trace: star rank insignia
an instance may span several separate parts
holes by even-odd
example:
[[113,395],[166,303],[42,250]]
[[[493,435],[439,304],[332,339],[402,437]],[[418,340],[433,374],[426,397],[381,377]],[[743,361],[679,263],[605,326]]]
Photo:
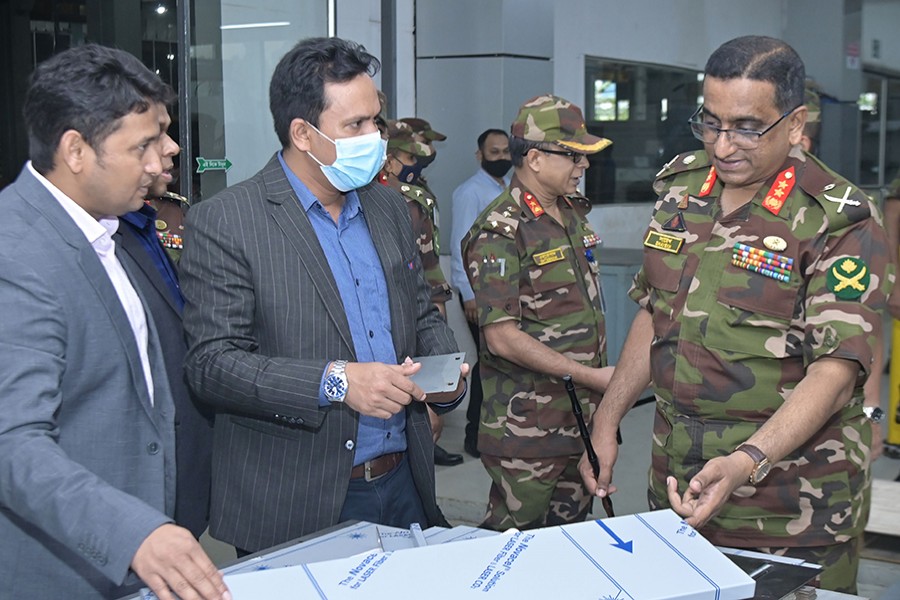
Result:
[[762,203],[763,207],[770,211],[774,215],[778,215],[791,191],[796,182],[794,167],[793,166],[784,171],[780,172],[774,183],[767,193]]

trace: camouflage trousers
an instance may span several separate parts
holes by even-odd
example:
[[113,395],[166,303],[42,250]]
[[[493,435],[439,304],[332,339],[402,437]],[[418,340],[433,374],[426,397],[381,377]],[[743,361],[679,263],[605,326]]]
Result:
[[859,567],[862,538],[861,535],[839,544],[814,547],[780,547],[756,548],[759,552],[800,559],[823,567],[822,572],[811,584],[819,588],[853,595],[857,594],[857,576]]
[[577,468],[580,455],[530,459],[523,459],[493,456],[482,453],[480,458],[492,480],[487,513],[481,527],[501,531],[514,527],[520,529],[529,529],[584,521],[590,511],[593,497],[587,493]]

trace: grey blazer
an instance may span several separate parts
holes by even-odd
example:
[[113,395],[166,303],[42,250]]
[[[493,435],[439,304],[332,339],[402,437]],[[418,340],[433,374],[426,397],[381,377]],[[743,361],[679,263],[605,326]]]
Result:
[[[345,498],[356,444],[358,414],[345,405],[319,407],[319,386],[327,363],[334,359],[355,360],[354,348],[339,292],[320,244],[275,155],[258,174],[194,206],[189,213],[179,274],[187,301],[184,319],[189,346],[186,367],[189,383],[200,398],[216,407],[210,534],[243,549],[254,551],[336,524]],[[440,354],[457,350],[453,334],[431,303],[404,200],[394,191],[375,182],[359,190],[362,208],[387,280],[394,347],[398,363],[406,356]],[[431,525],[445,522],[436,504],[431,429],[424,404],[412,403],[406,412],[408,452],[414,480]]]
[[137,582],[128,567],[140,543],[173,513],[175,496],[174,410],[153,322],[148,316],[151,367],[154,373],[154,402],[151,406],[135,339],[111,281],[84,234],[26,167],[15,182],[0,193],[5,231],[14,232],[17,242],[0,247],[0,413],[0,598],[38,599],[116,597],[129,590],[120,584]]

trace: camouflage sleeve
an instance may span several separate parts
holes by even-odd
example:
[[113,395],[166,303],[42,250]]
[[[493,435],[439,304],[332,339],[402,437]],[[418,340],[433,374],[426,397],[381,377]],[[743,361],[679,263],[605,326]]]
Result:
[[804,358],[806,365],[823,356],[828,356],[858,361],[867,376],[871,368],[873,349],[882,331],[881,314],[885,307],[893,282],[893,266],[889,258],[886,232],[877,217],[879,210],[872,204],[871,209],[874,216],[852,224],[829,235],[825,251],[813,268],[812,275],[807,283]]
[[478,312],[478,324],[483,327],[491,324],[513,319],[519,320],[521,316],[519,297],[519,275],[520,265],[515,239],[482,230],[471,240],[466,249],[466,262],[467,274],[474,293]]
[[[639,305],[639,307],[652,313],[652,304],[650,300],[650,290],[651,286],[649,282],[645,270],[645,266],[647,258],[646,248],[644,248],[644,263],[638,272],[634,276],[631,288],[628,292],[628,296]],[[659,223],[658,219],[659,213],[665,202],[666,194],[664,193],[669,186],[662,179],[657,179],[654,183],[654,190],[660,195],[654,208],[651,219],[650,224],[644,234],[645,240],[650,231],[659,230]]]
[[441,268],[435,245],[435,233],[433,225],[424,209],[419,203],[407,201],[407,207],[411,218],[414,235],[421,259],[425,278],[431,288],[431,300],[435,303],[444,303],[450,298],[451,291]]

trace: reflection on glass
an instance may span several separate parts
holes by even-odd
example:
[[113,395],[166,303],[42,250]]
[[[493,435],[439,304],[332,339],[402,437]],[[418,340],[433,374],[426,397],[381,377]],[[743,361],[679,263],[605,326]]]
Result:
[[652,180],[662,165],[678,153],[700,148],[701,144],[693,138],[687,120],[697,107],[702,87],[702,75],[695,71],[651,65],[619,62],[587,57],[586,62],[586,121],[590,132],[613,140],[613,145],[601,152],[589,157],[591,165],[585,176],[585,194],[595,203],[652,202],[656,198],[651,189]]

